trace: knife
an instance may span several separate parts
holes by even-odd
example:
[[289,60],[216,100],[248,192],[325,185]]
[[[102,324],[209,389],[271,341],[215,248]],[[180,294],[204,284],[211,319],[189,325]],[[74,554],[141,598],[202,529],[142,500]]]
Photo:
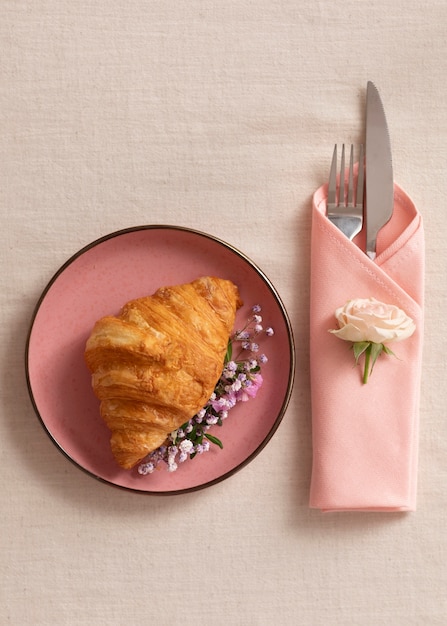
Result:
[[393,213],[394,199],[393,172],[389,133],[384,110],[378,90],[372,82],[368,81],[367,86],[365,172],[366,186],[365,190],[366,252],[373,261],[376,256],[376,240],[378,232],[390,219]]

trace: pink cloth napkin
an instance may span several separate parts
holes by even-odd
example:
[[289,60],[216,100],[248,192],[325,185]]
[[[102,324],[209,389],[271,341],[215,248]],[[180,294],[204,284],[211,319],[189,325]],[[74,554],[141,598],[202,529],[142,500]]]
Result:
[[[329,511],[413,511],[416,507],[419,407],[423,330],[424,240],[421,216],[408,196],[395,184],[394,216],[378,235],[376,261],[371,261],[363,251],[362,233],[351,243],[326,217],[327,184],[314,193],[313,204],[311,254],[311,284],[310,333],[313,459],[310,499],[310,507]],[[361,384],[362,366],[356,366],[350,342],[343,341],[327,331],[337,328],[334,312],[348,300],[368,297],[399,306],[416,324],[416,332],[407,339],[389,346],[397,356],[380,354],[368,383]]]

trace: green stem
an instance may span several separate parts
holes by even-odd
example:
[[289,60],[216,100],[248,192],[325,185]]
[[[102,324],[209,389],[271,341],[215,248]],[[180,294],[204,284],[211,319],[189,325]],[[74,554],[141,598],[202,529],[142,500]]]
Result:
[[367,384],[368,380],[370,367],[371,351],[372,346],[370,344],[367,349],[365,351],[365,359],[363,377],[363,384]]

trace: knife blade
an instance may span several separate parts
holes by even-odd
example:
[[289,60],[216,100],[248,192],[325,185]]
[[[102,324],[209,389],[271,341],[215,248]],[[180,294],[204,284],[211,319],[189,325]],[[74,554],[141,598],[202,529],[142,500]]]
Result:
[[366,178],[365,193],[366,253],[373,261],[376,256],[376,241],[379,230],[390,220],[393,212],[394,200],[393,172],[392,159],[388,127],[382,102],[378,90],[372,82],[367,82],[366,118],[365,180]]

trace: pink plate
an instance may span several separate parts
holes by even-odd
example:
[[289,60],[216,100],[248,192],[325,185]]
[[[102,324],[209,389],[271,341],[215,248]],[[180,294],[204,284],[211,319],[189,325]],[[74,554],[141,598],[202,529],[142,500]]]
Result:
[[[118,487],[149,494],[176,494],[203,488],[225,479],[243,467],[259,453],[274,434],[285,412],[292,390],[295,363],[292,331],[286,311],[274,287],[265,275],[243,254],[224,242],[204,233],[180,227],[156,225],[136,227],[112,233],[86,246],[65,263],[46,287],[36,307],[27,342],[26,357],[26,370],[29,392],[36,412],[46,432],[59,449],[79,467],[97,479]],[[136,469],[129,471],[121,469],[113,459],[109,445],[109,432],[99,415],[99,403],[92,390],[90,375],[84,362],[83,354],[86,341],[96,320],[108,314],[117,314],[126,301],[153,293],[159,287],[187,282],[204,275],[214,275],[229,279],[238,285],[244,305],[238,313],[235,327],[242,327],[254,304],[261,304],[264,324],[275,329],[274,337],[263,339],[262,349],[270,359],[263,367],[264,383],[255,399],[237,405],[222,426],[211,429],[224,443],[223,450],[214,445],[210,451],[180,465],[178,471],[171,473],[163,469],[146,476],[139,475]]]

